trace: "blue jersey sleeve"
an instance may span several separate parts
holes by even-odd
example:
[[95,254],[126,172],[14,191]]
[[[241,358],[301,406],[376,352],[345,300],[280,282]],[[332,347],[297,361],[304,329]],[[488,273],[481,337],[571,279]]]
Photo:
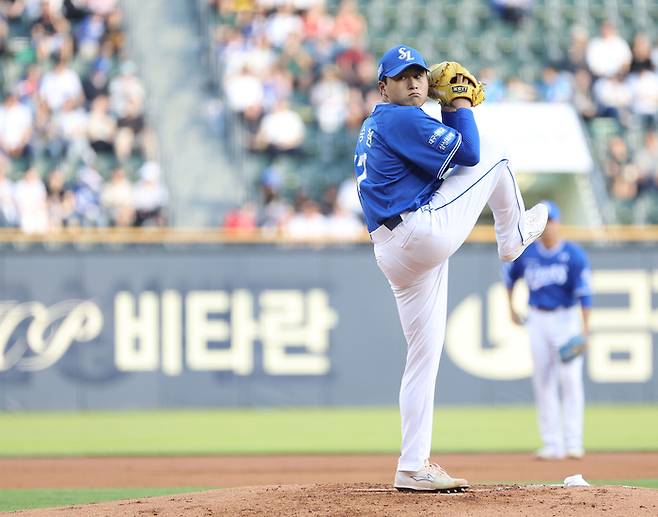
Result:
[[452,164],[456,165],[473,166],[480,162],[480,146],[479,133],[472,111],[469,109],[460,108],[454,112],[442,112],[443,123],[458,131],[462,137],[462,144],[452,159]]
[[574,296],[579,299],[582,306],[587,307],[591,307],[591,298],[592,294],[591,279],[591,267],[588,258],[583,249],[575,245],[573,246],[572,257],[573,263],[572,268],[574,291]]
[[502,268],[502,277],[504,282],[507,289],[511,289],[519,278],[523,276],[524,269],[521,257],[515,261],[510,263],[503,263]]
[[453,157],[461,145],[462,137],[460,133],[454,129],[444,125],[424,112],[420,108],[401,106],[391,113],[392,118],[387,125],[387,143],[395,153],[412,163],[433,178],[440,178],[448,168]]

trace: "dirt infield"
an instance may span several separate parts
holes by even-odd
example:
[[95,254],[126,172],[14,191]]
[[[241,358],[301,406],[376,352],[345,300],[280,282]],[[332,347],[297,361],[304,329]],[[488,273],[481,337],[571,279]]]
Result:
[[565,488],[557,486],[532,486],[533,482],[561,483],[567,475],[580,474],[590,480],[658,478],[658,453],[590,453],[583,460],[539,461],[526,454],[452,454],[432,457],[450,472],[468,479],[474,486],[465,494],[403,494],[390,489],[396,458],[389,455],[274,456],[224,457],[188,457],[0,459],[0,488],[66,488],[206,486],[223,488],[206,492],[46,510],[22,511],[17,515],[158,516],[266,515],[270,517],[282,515],[417,515],[423,512],[443,516],[591,516],[596,515],[645,517],[658,515],[658,490],[622,487]]

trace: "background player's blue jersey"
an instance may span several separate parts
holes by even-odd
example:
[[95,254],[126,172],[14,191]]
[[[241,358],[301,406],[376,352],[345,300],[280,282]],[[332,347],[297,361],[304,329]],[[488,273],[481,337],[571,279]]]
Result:
[[[355,150],[354,163],[360,197],[369,231],[375,230],[385,219],[403,212],[417,209],[428,202],[441,183],[441,178],[449,168],[453,157],[462,143],[462,136],[457,130],[443,124],[428,115],[418,107],[384,103],[376,105],[371,115],[363,123]],[[448,116],[473,119],[470,110],[460,110]],[[479,154],[479,138],[477,148]]]
[[523,277],[527,284],[530,292],[528,305],[546,310],[551,310],[570,307],[579,302],[586,307],[591,306],[591,272],[588,259],[583,249],[576,244],[568,241],[563,241],[554,249],[549,250],[538,241],[528,247],[515,262],[503,265],[503,273],[505,284],[509,290],[518,279]]

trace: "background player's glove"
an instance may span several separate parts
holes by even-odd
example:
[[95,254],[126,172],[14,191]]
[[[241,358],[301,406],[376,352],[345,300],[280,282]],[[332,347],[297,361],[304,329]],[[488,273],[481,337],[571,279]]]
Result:
[[567,363],[584,352],[587,346],[587,340],[581,333],[571,338],[559,348],[559,352],[560,358],[563,363]]
[[[485,100],[485,94],[483,85],[476,79],[474,75],[459,63],[446,61],[438,64],[435,64],[430,67],[429,80],[429,97],[439,101],[444,106],[450,106],[453,100],[459,98],[465,98],[471,101],[472,106],[476,106]],[[462,82],[459,82],[458,75],[462,76]]]

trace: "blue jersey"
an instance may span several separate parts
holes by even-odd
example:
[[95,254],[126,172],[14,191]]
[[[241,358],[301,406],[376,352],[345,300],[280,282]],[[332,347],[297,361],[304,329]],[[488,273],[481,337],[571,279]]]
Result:
[[[376,105],[371,115],[363,123],[355,150],[354,162],[359,194],[369,231],[373,231],[385,220],[406,211],[414,211],[427,203],[440,185],[443,176],[451,165],[451,161],[462,142],[462,135],[456,130],[437,121],[418,107],[385,103]],[[469,110],[458,110],[469,112],[458,116],[473,118]]]
[[574,243],[567,241],[563,241],[553,249],[547,249],[537,240],[528,247],[520,257],[512,263],[505,264],[503,268],[503,277],[508,289],[512,287],[517,280],[523,277],[527,284],[530,293],[528,305],[546,310],[551,310],[570,307],[579,302],[586,307],[591,306],[591,271],[588,259],[583,249]]

